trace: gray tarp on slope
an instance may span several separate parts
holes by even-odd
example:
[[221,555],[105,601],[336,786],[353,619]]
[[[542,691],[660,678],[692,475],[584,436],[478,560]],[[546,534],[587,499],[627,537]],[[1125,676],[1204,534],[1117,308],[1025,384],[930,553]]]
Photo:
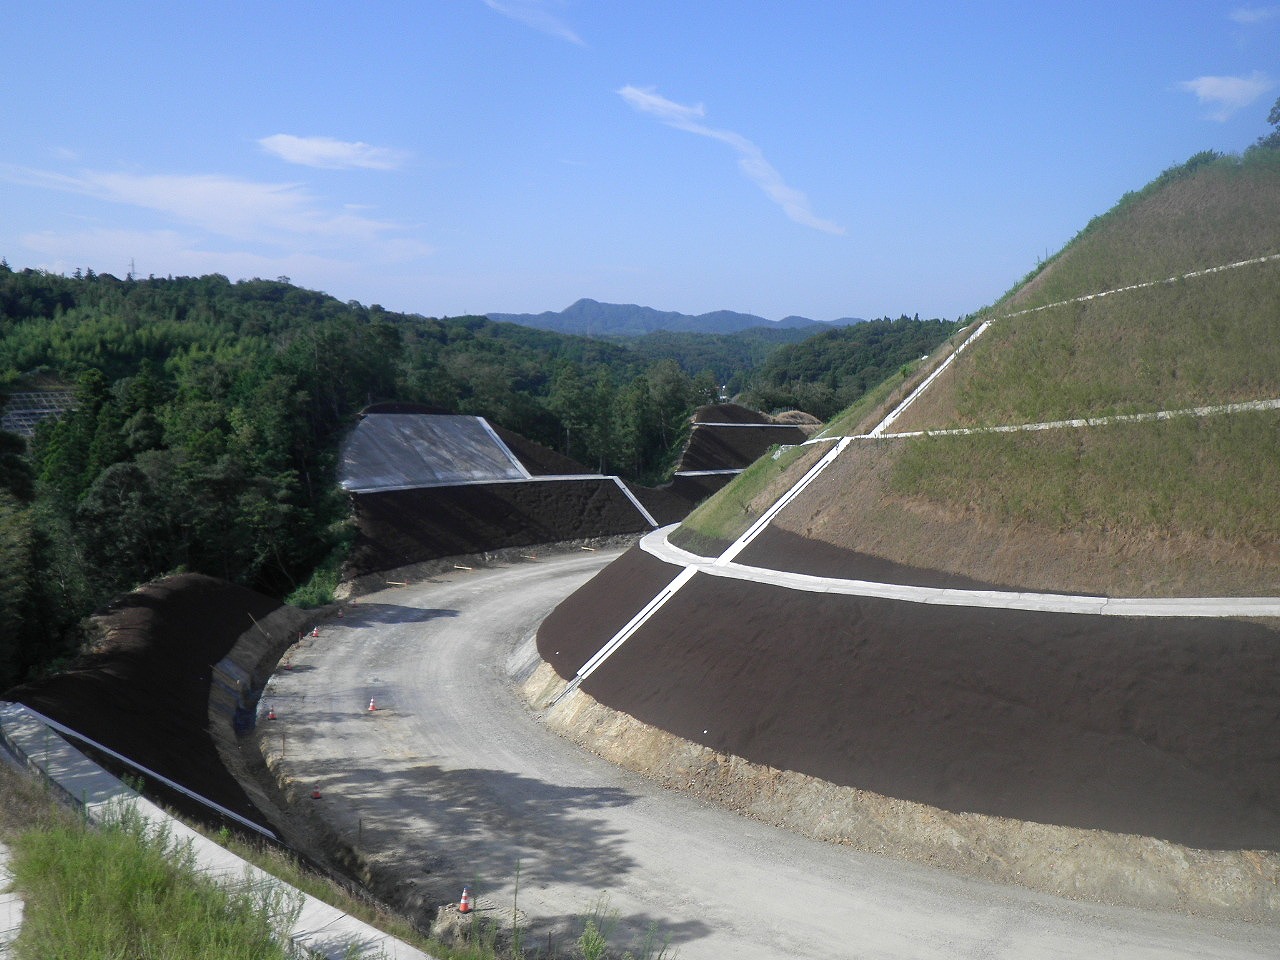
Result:
[[343,444],[340,485],[349,492],[366,492],[485,482],[518,481],[530,477],[515,456],[481,417],[457,415],[369,414],[363,417]]

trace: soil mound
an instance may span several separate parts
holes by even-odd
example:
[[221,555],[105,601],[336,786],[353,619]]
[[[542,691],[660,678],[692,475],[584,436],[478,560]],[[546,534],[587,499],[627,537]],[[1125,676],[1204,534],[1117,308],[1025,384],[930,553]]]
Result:
[[586,478],[578,480],[555,480],[425,488],[359,494],[353,497],[358,533],[346,570],[348,578],[446,557],[478,554],[511,548],[645,532],[652,526],[612,479]]
[[[1233,620],[1139,619],[950,607],[806,593],[699,575],[581,686],[595,700],[662,730],[725,755],[938,808],[1165,839],[1193,847],[1280,850],[1280,764],[1272,746],[1280,736],[1280,633],[1266,624]],[[654,585],[678,571],[634,550],[576,593],[545,621],[537,639],[541,655],[566,679],[655,593]]]
[[4,699],[20,702],[249,820],[264,822],[235,779],[225,770],[208,728],[208,699],[213,666],[225,657],[241,634],[282,606],[280,602],[243,587],[199,574],[183,574],[152,583],[124,596],[94,618],[93,626],[100,639],[94,650],[54,677],[13,688]]

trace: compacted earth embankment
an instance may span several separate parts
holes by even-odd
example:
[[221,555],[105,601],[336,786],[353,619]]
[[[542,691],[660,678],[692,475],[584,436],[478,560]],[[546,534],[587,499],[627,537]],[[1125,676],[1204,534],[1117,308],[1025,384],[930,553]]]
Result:
[[[1273,623],[1218,619],[1143,619],[953,607],[805,593],[699,575],[545,718],[556,730],[610,759],[761,819],[869,850],[1077,898],[1280,922],[1280,787],[1273,745],[1280,739],[1280,638]],[[549,615],[537,637],[544,664],[524,686],[536,709],[546,708],[582,664],[680,571],[634,548]]]

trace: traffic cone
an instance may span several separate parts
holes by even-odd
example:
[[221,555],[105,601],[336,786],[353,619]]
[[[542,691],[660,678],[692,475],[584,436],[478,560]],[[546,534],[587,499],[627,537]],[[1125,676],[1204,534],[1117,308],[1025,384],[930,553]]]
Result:
[[376,712],[377,709],[374,698],[371,698],[369,702],[368,708],[368,712]]
[[459,912],[465,914],[471,912],[472,906],[469,887],[464,886],[458,908]]
[[317,784],[313,789],[311,793],[311,798],[315,800],[321,799],[321,793]]
[[337,618],[342,619],[344,616],[343,610],[340,607],[337,612]]
[[273,706],[269,706],[267,716],[267,720],[273,720],[277,719],[275,711]]
[[314,638],[319,636],[318,625],[314,627],[313,626],[313,630],[310,636]]

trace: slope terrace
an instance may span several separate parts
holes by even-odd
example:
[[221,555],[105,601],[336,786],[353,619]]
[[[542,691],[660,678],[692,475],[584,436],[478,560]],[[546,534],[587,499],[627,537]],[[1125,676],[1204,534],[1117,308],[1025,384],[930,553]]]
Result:
[[[819,835],[1077,896],[1275,914],[1279,903],[1248,877],[1275,876],[1280,839],[1276,759],[1280,634],[1273,619],[1107,617],[1045,610],[1000,610],[796,591],[707,575],[634,550],[559,608],[539,632],[539,649],[563,683],[575,676],[612,637],[628,636],[558,707],[562,729],[614,758]],[[827,464],[733,559],[742,564],[832,577],[964,590],[1037,591],[1139,597],[1276,595],[1280,422],[1269,408],[1021,432],[865,438],[914,383],[885,384],[827,431],[859,439],[800,446],[759,462],[688,518],[674,539],[725,564],[728,546],[826,458]],[[1280,300],[1280,218],[1242,218],[1253,247],[1241,250],[1238,232],[1216,247],[1213,231],[1176,232],[1198,205],[1257,208],[1280,199],[1280,164],[1249,159],[1191,163],[1124,201],[1039,272],[1040,290],[1065,294],[1063,303],[1016,292],[974,323],[991,322],[897,427],[911,431],[1127,414],[1280,398],[1280,371],[1271,336]],[[1053,287],[1058,270],[1089,279],[1089,257],[1124,265],[1115,253],[1130,241],[1152,246],[1103,288]],[[644,754],[642,729],[679,760]],[[923,378],[956,348],[958,338],[920,369]],[[670,597],[652,616],[633,616],[663,592]]]

